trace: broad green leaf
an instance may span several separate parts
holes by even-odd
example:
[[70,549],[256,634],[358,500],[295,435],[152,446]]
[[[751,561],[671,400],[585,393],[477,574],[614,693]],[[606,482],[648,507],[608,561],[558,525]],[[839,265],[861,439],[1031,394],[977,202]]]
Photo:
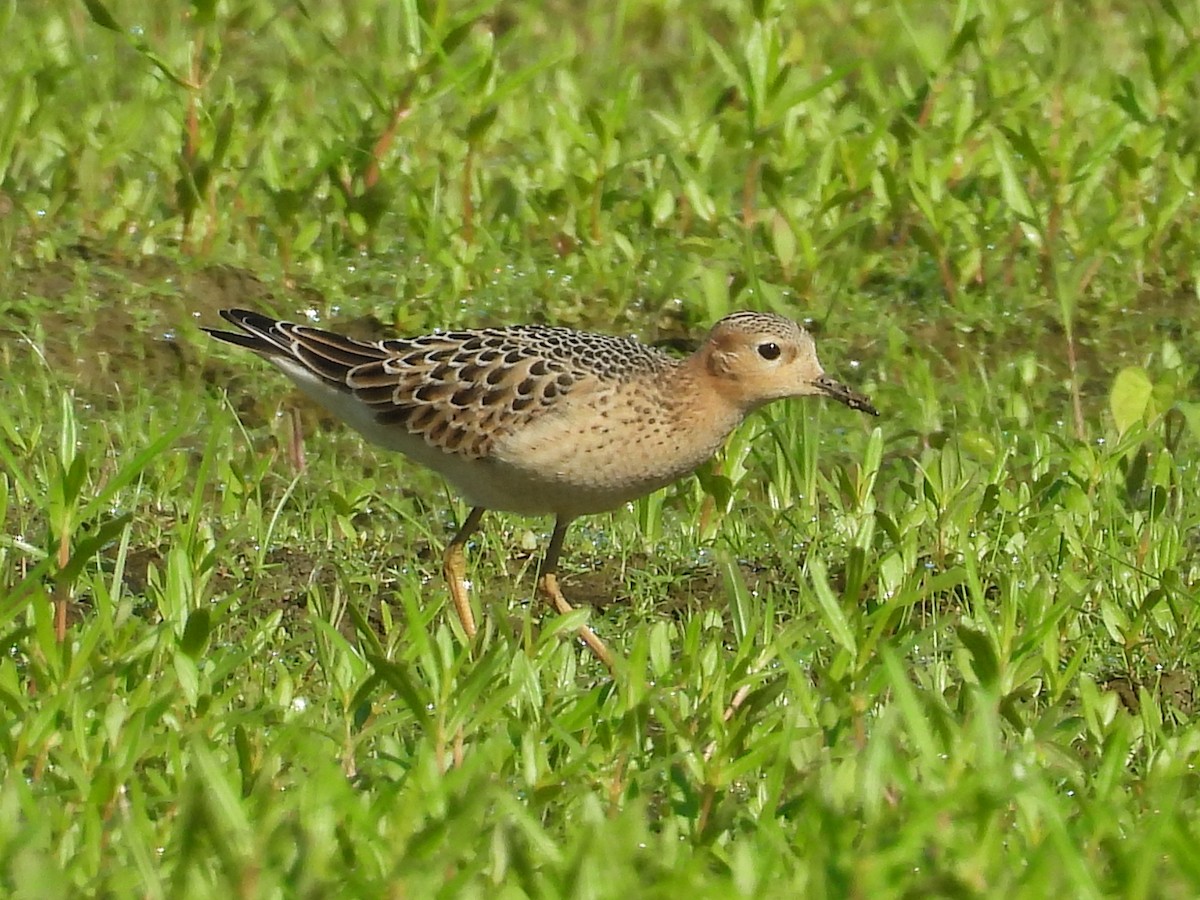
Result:
[[1114,380],[1109,399],[1110,409],[1119,434],[1123,435],[1133,424],[1143,420],[1149,405],[1153,386],[1145,370],[1140,367],[1127,367],[1119,372]]
[[95,23],[105,29],[119,33],[123,33],[123,29],[115,19],[104,4],[97,0],[84,0],[84,3],[90,15]]
[[1014,158],[1011,140],[1001,132],[995,132],[993,136],[992,144],[993,156],[999,168],[1000,182],[1003,199],[1016,215],[1026,222],[1035,226],[1040,235],[1043,231],[1042,225],[1027,191],[1021,173],[1022,169]]
[[180,640],[180,650],[195,661],[201,656],[207,646],[211,630],[211,616],[207,607],[200,607],[189,612],[183,635]]
[[858,652],[858,642],[856,633],[845,614],[829,583],[827,570],[823,562],[818,559],[811,559],[808,564],[812,586],[828,631],[836,643],[848,651],[853,659],[857,660]]

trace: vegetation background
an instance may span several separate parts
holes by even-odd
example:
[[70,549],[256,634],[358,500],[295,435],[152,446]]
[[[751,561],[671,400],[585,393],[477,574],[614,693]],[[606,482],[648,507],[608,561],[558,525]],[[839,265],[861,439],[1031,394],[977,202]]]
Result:
[[[962,0],[958,2],[578,0],[36,3],[0,2],[0,648],[0,884],[9,896],[955,896],[1188,897],[1200,894],[1200,735],[1194,703],[1200,505],[1197,298],[1200,155],[1200,4],[1194,0]],[[489,626],[470,652],[456,638],[438,555],[463,510],[433,475],[370,448],[298,402],[283,378],[206,340],[198,328],[235,303],[373,336],[523,320],[599,328],[683,348],[732,308],[775,309],[807,323],[831,372],[871,394],[884,415],[873,422],[830,404],[776,404],[749,422],[701,477],[577,526],[568,540],[565,589],[626,661],[612,680],[528,599],[548,523],[495,515],[472,551],[472,580]],[[737,690],[750,692],[730,721],[722,714]]]

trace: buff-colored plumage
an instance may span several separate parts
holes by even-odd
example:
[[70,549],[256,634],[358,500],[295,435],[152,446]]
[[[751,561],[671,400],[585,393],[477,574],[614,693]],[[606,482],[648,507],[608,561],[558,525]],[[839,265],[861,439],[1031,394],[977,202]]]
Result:
[[[556,527],[542,567],[540,586],[560,611],[571,609],[557,587],[555,575],[563,534],[573,518],[609,509],[676,481],[709,458],[748,413],[772,400],[809,395],[827,395],[855,409],[876,414],[868,399],[824,375],[811,336],[792,320],[772,314],[739,312],[719,320],[695,354],[680,360],[632,339],[533,325],[437,333],[414,338],[364,342],[306,325],[281,322],[242,309],[221,312],[240,332],[209,331],[216,338],[258,352],[283,370],[305,393],[376,443],[401,452],[442,474],[470,502],[473,511],[446,551],[446,573],[460,618],[469,637],[476,631],[466,591],[463,546],[486,508],[556,517]],[[584,638],[607,663],[611,661],[598,638],[587,629]]]

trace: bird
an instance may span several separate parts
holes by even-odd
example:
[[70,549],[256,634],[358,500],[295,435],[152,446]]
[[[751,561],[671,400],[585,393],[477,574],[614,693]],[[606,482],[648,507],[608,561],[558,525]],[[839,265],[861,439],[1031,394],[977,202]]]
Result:
[[[444,550],[443,567],[452,602],[468,642],[478,633],[467,587],[465,546],[487,510],[554,517],[553,530],[539,568],[537,590],[561,615],[573,610],[558,584],[558,566],[568,528],[579,517],[611,510],[681,479],[713,456],[747,415],[772,401],[805,396],[823,396],[870,415],[880,415],[867,396],[825,374],[810,333],[790,318],[767,312],[738,311],[719,319],[692,355],[679,358],[632,338],[538,324],[440,331],[415,337],[363,341],[307,324],[282,321],[246,309],[221,309],[220,316],[239,330],[202,329],[215,339],[259,354],[280,369],[303,393],[373,443],[398,452],[439,473],[469,503],[470,511]],[[615,663],[607,645],[585,623],[578,636],[611,672]]]

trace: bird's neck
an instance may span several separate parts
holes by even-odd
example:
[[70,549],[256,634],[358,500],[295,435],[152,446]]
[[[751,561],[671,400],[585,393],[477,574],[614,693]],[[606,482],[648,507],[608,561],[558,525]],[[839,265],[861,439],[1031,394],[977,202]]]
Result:
[[696,465],[706,460],[718,450],[732,431],[738,426],[748,412],[734,401],[734,392],[723,390],[722,380],[710,371],[703,358],[697,355],[683,361],[669,376],[676,382],[663,392],[668,397],[677,398],[677,402],[670,403],[668,413],[681,433],[687,434],[689,443],[695,442],[699,456]]

